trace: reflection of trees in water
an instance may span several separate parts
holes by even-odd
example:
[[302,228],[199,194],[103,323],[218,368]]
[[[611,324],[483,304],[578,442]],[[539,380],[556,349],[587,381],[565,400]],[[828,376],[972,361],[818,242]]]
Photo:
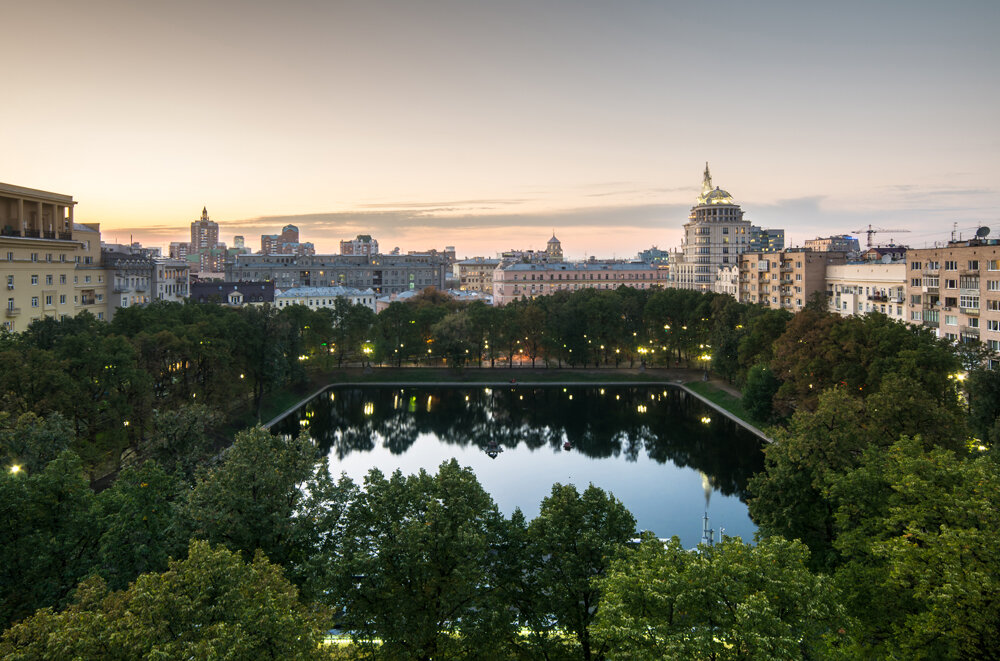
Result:
[[[724,494],[744,497],[747,478],[762,468],[763,460],[759,439],[680,390],[644,387],[566,388],[559,387],[427,388],[338,388],[316,398],[299,413],[308,420],[307,429],[320,447],[341,459],[356,451],[371,451],[378,443],[396,455],[406,452],[420,434],[432,434],[443,442],[462,447],[473,445],[484,450],[492,443],[511,450],[522,444],[529,449],[561,452],[563,443],[569,441],[575,451],[594,458],[620,457],[635,462],[642,452],[658,462],[697,469],[710,476],[714,485]],[[292,433],[299,427],[298,419],[286,419],[276,431]],[[701,422],[704,415],[712,418],[710,423]]]

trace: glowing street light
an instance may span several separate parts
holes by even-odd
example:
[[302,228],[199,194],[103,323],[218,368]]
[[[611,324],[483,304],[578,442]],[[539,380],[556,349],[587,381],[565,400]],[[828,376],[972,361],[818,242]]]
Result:
[[18,464],[14,464],[10,466],[9,472],[16,475],[22,471],[22,467]]

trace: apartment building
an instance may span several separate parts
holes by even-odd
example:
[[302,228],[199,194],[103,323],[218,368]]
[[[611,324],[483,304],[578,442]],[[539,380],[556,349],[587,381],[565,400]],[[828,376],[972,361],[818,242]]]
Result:
[[164,258],[154,258],[155,263],[152,290],[154,298],[158,300],[174,301],[178,302],[187,298],[189,294],[190,280],[190,265],[184,260]]
[[100,319],[105,319],[106,282],[100,259],[101,248],[99,224],[82,224],[74,222],[74,202],[71,196],[0,183],[0,274],[6,295],[2,324],[10,332],[23,332],[31,322],[44,316],[62,319],[87,310]]
[[961,342],[980,341],[993,351],[1000,353],[1000,240],[973,239],[968,241],[950,242],[945,248],[911,249],[907,252],[906,297],[909,323],[922,325],[934,329],[939,337]]
[[589,288],[600,289],[617,289],[620,285],[644,289],[667,285],[667,270],[644,263],[602,262],[592,261],[576,263],[506,263],[494,271],[493,290],[493,304],[499,306],[518,299],[529,299],[552,294],[558,291],[576,291]]
[[493,272],[500,264],[502,260],[480,257],[476,257],[456,262],[458,280],[460,291],[475,291],[492,294],[493,290]]
[[802,310],[816,292],[826,292],[826,271],[829,266],[846,263],[845,253],[839,252],[816,252],[803,248],[794,248],[775,253],[745,253],[739,257],[739,298],[740,302],[766,305],[773,309],[784,309],[794,312]]
[[907,317],[906,310],[906,289],[907,267],[905,262],[893,263],[854,263],[828,266],[826,270],[826,288],[829,310],[842,316],[861,315],[873,312],[880,312],[897,321],[905,321]]

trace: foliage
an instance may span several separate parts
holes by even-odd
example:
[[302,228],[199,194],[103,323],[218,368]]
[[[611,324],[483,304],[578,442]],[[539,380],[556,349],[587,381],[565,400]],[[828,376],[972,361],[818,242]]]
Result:
[[598,580],[603,592],[602,608],[593,627],[593,635],[609,647],[609,657],[641,660],[671,658],[696,659],[798,659],[831,658],[845,642],[847,619],[828,578],[812,574],[807,567],[808,550],[803,544],[776,537],[762,539],[755,546],[730,537],[713,546],[701,545],[694,551],[684,551],[676,537],[665,544],[651,536],[645,536],[638,549],[613,562],[606,576]]
[[635,519],[622,503],[592,484],[581,495],[573,485],[557,484],[553,486],[551,494],[542,501],[539,516],[528,525],[530,567],[528,572],[537,589],[537,621],[560,627],[574,636],[585,660],[603,657],[603,646],[592,641],[590,626],[600,607],[601,587],[594,579],[604,575],[613,557],[635,533]]
[[232,446],[225,451],[218,465],[200,472],[185,504],[185,514],[193,537],[224,545],[234,551],[242,551],[248,559],[259,549],[275,562],[285,564],[298,559],[303,553],[297,534],[293,517],[303,497],[300,487],[312,475],[317,456],[312,442],[305,436],[287,439],[273,435],[261,426],[238,432]]
[[780,386],[780,381],[766,365],[756,365],[747,372],[746,383],[743,389],[743,404],[744,408],[752,420],[763,423],[769,423],[774,417],[773,400]]
[[494,573],[503,532],[503,521],[489,495],[481,487],[472,472],[452,460],[441,465],[436,476],[425,472],[405,477],[397,471],[388,480],[376,468],[371,471],[345,514],[337,565],[336,604],[346,612],[345,620],[357,644],[379,658],[404,659],[457,658],[474,650],[494,647],[509,637],[509,617],[504,609],[494,607],[492,587],[500,580]]
[[56,661],[86,658],[107,660],[209,658],[242,659],[322,659],[326,654],[318,647],[323,621],[298,602],[296,590],[282,575],[280,568],[258,553],[248,565],[238,555],[221,548],[212,549],[207,543],[192,541],[186,559],[172,561],[167,572],[142,574],[127,590],[112,593],[98,577],[80,584],[74,603],[59,613],[46,608],[4,633],[0,646],[0,655],[12,660],[45,659]]

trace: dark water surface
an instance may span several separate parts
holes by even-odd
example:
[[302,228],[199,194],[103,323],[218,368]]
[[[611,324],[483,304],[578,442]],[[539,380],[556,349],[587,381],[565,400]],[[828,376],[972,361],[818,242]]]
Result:
[[537,515],[540,503],[555,482],[575,484],[582,491],[590,482],[616,495],[636,517],[639,529],[651,530],[661,537],[679,536],[685,546],[694,546],[701,538],[703,515],[707,508],[711,527],[751,541],[755,529],[742,499],[748,478],[763,467],[762,440],[678,388],[659,386],[599,386],[577,387],[512,385],[500,387],[339,387],[328,390],[273,427],[275,432],[294,433],[305,429],[328,454],[333,474],[343,472],[360,482],[369,469],[435,472],[440,463],[453,457],[471,469],[507,516],[518,506],[529,519]]

